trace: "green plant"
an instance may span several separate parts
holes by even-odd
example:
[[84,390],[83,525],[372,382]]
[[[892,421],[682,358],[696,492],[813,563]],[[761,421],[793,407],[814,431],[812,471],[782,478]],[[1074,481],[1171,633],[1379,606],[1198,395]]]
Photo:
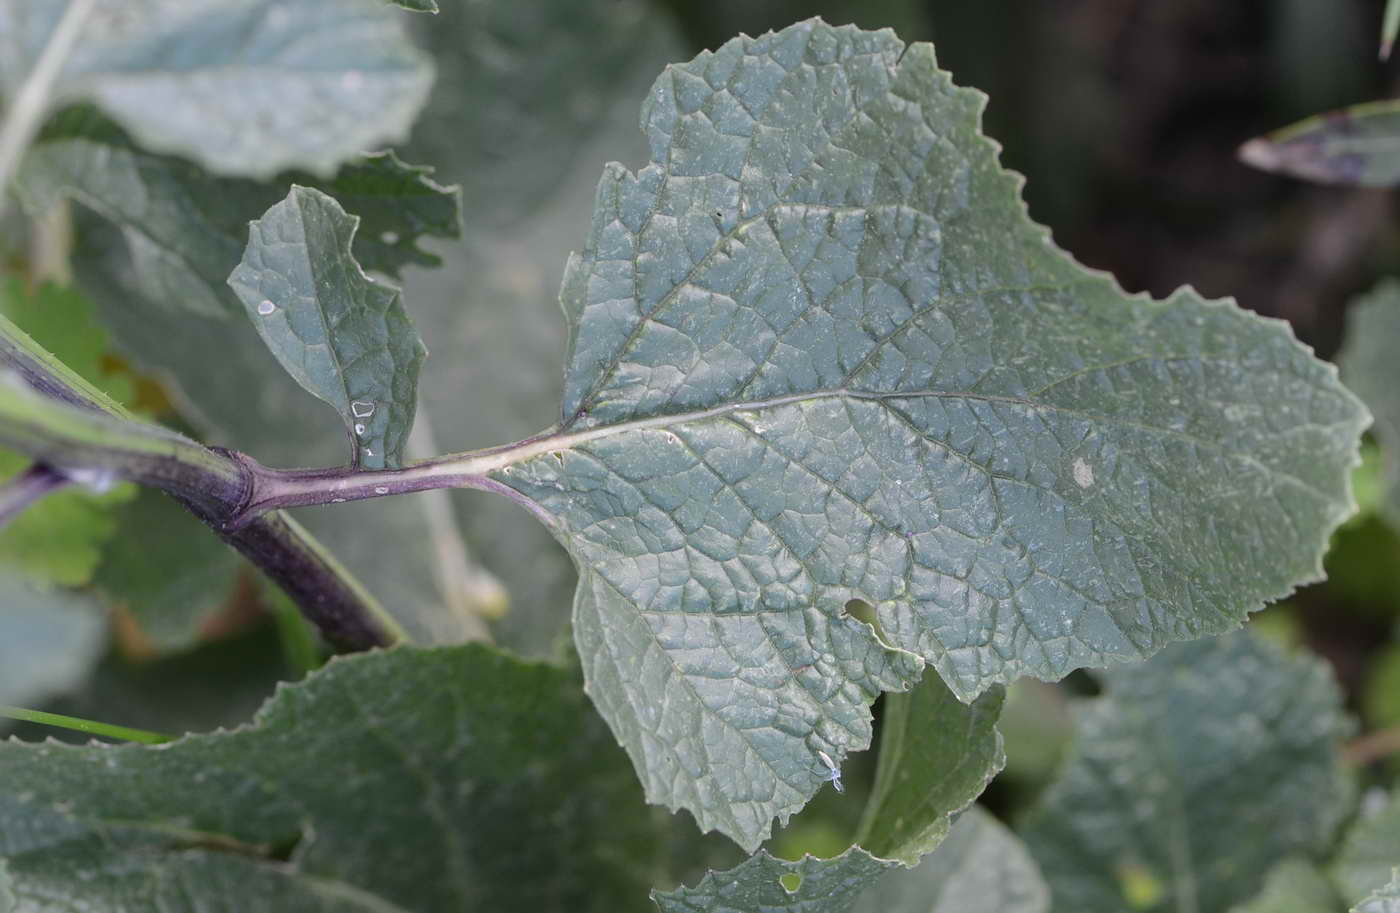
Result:
[[[475,263],[512,256],[490,184],[467,172],[460,196],[394,153],[356,154],[364,144],[399,140],[424,104],[433,66],[378,0],[97,4],[0,2],[0,33],[24,53],[1,69],[15,192],[41,235],[47,214],[81,202],[68,260],[128,360],[103,360],[104,336],[72,332],[83,297],[12,280],[0,324],[0,442],[18,454],[0,500],[13,579],[0,620],[0,704],[30,704],[87,674],[101,627],[82,601],[96,592],[125,603],[144,651],[186,648],[229,610],[214,594],[243,567],[209,542],[220,537],[282,592],[263,591],[298,669],[319,664],[289,600],[329,644],[348,653],[273,695],[250,725],[148,745],[0,744],[0,911],[85,906],[113,909],[383,910],[645,908],[648,888],[662,910],[1043,909],[1229,909],[1298,876],[1341,903],[1382,903],[1388,876],[1346,862],[1395,812],[1361,822],[1325,872],[1354,797],[1339,745],[1351,729],[1325,667],[1234,631],[1250,613],[1318,577],[1328,536],[1354,509],[1349,482],[1368,412],[1285,326],[1184,288],[1165,301],[1130,295],[1051,244],[979,127],[984,95],[955,87],[928,45],[812,20],[666,68],[642,107],[650,164],[604,171],[581,252],[568,259],[560,295],[568,330],[563,403],[552,426],[514,442],[441,455],[418,414],[448,412],[418,387],[426,363],[410,295],[383,281],[436,262],[428,238],[472,237]],[[484,643],[501,587],[467,558],[449,487],[499,494],[543,523],[578,567],[570,653],[557,663],[521,660]],[[1101,696],[1080,699],[1072,756],[1016,834],[972,804],[1007,761],[997,724],[1010,682],[1108,666]],[[790,861],[759,847],[872,743],[872,703],[885,692],[874,777],[852,777],[834,852]],[[65,522],[57,492],[121,482],[165,492],[208,528],[172,536],[170,573],[150,574],[112,517],[159,533],[179,519],[124,483]],[[648,29],[632,4],[579,4],[548,26],[632,43]],[[466,70],[487,84],[517,21],[489,4],[455,12],[486,47]],[[539,183],[557,149],[526,131],[508,142],[500,173]],[[532,363],[481,399],[483,423],[522,402],[544,368]],[[59,573],[24,523],[51,525],[52,541],[114,556]],[[289,379],[335,409],[343,435],[305,446],[294,436],[319,415]],[[567,137],[586,99],[543,119]],[[488,134],[492,115],[463,108],[438,104]],[[136,392],[171,373],[169,403]],[[54,674],[7,674],[26,656]],[[284,512],[323,504],[305,526]],[[451,361],[454,334],[428,338]]]

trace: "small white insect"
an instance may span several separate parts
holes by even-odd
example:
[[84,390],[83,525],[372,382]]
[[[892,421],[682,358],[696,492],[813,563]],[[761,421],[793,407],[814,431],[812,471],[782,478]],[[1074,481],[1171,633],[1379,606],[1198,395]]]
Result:
[[824,779],[831,782],[838,793],[844,793],[844,788],[841,779],[841,771],[828,755],[823,751],[817,750],[818,756],[828,769]]

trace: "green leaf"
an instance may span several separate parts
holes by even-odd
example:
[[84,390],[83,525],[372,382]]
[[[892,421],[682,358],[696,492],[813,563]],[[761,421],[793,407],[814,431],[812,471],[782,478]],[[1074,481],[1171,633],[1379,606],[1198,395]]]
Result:
[[1231,908],[1232,913],[1341,913],[1342,902],[1325,874],[1309,860],[1293,858],[1278,864],[1269,873],[1260,892],[1247,903]]
[[1363,400],[1374,416],[1375,422],[1372,430],[1381,448],[1385,466],[1386,492],[1382,501],[1382,513],[1396,529],[1400,531],[1400,366],[1394,357],[1394,345],[1400,338],[1400,280],[1387,278],[1348,307],[1346,335],[1337,359],[1349,387]]
[[1325,665],[1314,658],[1285,656],[1276,648],[1239,631],[1225,637],[1172,647],[1138,668],[1109,673],[1106,696],[1084,702],[1077,719],[1077,740],[1068,763],[1027,821],[1023,834],[1053,891],[1055,909],[1082,911],[1221,911],[1254,895],[1275,862],[1289,854],[1315,855],[1326,847],[1347,806],[1351,788],[1340,763],[1339,742],[1351,729],[1341,711],[1341,696]]
[[[642,112],[653,162],[635,174],[615,165],[604,174],[585,251],[570,262],[561,294],[571,331],[561,428],[491,475],[545,515],[582,572],[573,622],[591,694],[632,757],[654,803],[683,807],[751,849],[820,787],[818,750],[838,761],[870,740],[868,704],[881,691],[905,688],[927,660],[963,701],[1023,674],[1055,679],[1078,667],[1146,657],[1170,642],[1236,628],[1248,612],[1320,575],[1319,557],[1331,531],[1352,509],[1347,483],[1366,412],[1282,325],[1184,290],[1163,302],[1126,296],[1108,276],[1081,268],[1026,216],[1017,177],[998,168],[995,146],[978,131],[983,95],[954,87],[927,46],[811,21],[756,39],[740,38],[662,74]],[[851,597],[873,604],[891,649],[841,609]]]
[[427,353],[406,313],[397,290],[377,283],[363,272],[350,249],[360,219],[347,215],[334,199],[315,189],[294,186],[287,197],[250,225],[250,239],[242,261],[227,279],[262,337],[282,365],[302,387],[338,410],[352,444],[354,465],[372,469],[399,468],[414,416],[418,372]]
[[405,264],[436,265],[439,259],[417,245],[424,235],[453,239],[461,234],[458,192],[432,182],[429,168],[404,164],[392,152],[370,153],[349,160],[327,181],[302,172],[284,173],[268,183],[212,176],[183,158],[152,153],[135,146],[119,128],[89,106],[65,110],[52,121],[23,162],[14,186],[27,211],[37,217],[65,198],[76,199],[119,225],[131,257],[132,279],[145,307],[168,311],[196,310],[211,315],[241,315],[242,309],[225,280],[237,265],[247,241],[247,224],[281,199],[289,182],[317,187],[337,198],[363,220],[354,241],[354,255],[368,268],[398,276]]
[[854,908],[859,913],[1049,913],[1050,895],[1036,865],[1018,838],[988,813],[975,805],[960,816],[940,846],[912,870],[895,869],[882,876],[873,888],[864,893]]
[[1400,135],[1400,101],[1378,101],[1353,106],[1315,116],[1246,143],[1239,150],[1239,159],[1256,168],[1326,184],[1390,187],[1400,183],[1400,159],[1396,142]]
[[942,681],[929,670],[923,681],[908,693],[888,695],[884,707],[876,782],[855,843],[877,856],[912,865],[942,843],[952,823],[953,814],[972,804],[1005,764],[1006,760],[997,726],[1006,691],[995,685],[970,705],[962,705]]
[[0,705],[21,705],[30,704],[75,686],[85,676],[101,648],[105,626],[101,612],[85,598],[65,591],[41,592],[5,574],[0,574]]
[[1400,867],[1392,868],[1390,881],[1370,894],[1352,909],[1352,913],[1400,913]]
[[[300,167],[325,176],[361,150],[405,136],[432,83],[432,65],[404,36],[397,15],[377,0],[102,0],[83,26],[81,37],[58,78],[51,104],[92,101],[150,150],[186,155],[213,173],[266,178],[285,168]],[[0,93],[11,99],[43,49],[67,4],[26,0],[6,0],[0,4],[0,33],[10,37],[0,72]]]
[[93,581],[108,602],[124,606],[138,628],[141,643],[159,652],[190,648],[202,638],[203,627],[226,607],[245,562],[173,500],[158,491],[145,489],[115,517],[122,532],[106,549]]
[[436,14],[440,11],[436,0],[385,0],[393,5],[412,11]]
[[807,856],[796,862],[774,858],[766,852],[758,853],[729,871],[709,873],[693,888],[683,886],[671,892],[654,891],[651,896],[663,913],[750,913],[761,910],[767,913],[844,913],[880,874],[898,866],[893,862],[877,859],[858,847],[853,847],[835,859],[823,859]]
[[1386,806],[1374,814],[1361,818],[1350,828],[1332,864],[1331,871],[1344,896],[1352,898],[1362,897],[1389,878],[1391,869],[1400,857],[1400,793],[1393,795]]
[[[19,897],[45,896],[59,906],[141,911],[159,908],[160,882],[133,875],[169,866],[186,890],[180,909],[225,903],[234,877],[306,891],[329,880],[402,910],[636,910],[645,904],[646,890],[668,850],[625,762],[567,670],[518,661],[480,645],[428,650],[404,648],[335,660],[301,684],[282,687],[249,728],[184,739],[160,748],[0,743],[0,847]],[[193,877],[191,859],[208,879]]]

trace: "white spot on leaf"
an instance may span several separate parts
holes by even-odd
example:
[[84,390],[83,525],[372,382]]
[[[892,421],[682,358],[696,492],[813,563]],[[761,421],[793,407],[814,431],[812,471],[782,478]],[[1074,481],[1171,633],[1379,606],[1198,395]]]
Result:
[[1090,487],[1094,484],[1094,475],[1091,467],[1083,458],[1075,458],[1072,469],[1075,482],[1082,488],[1086,489]]

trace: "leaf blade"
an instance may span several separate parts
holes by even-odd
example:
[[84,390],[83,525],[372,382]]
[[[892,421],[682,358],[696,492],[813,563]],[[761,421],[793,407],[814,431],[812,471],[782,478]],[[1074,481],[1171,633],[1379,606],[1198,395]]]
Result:
[[1340,742],[1350,731],[1335,682],[1320,660],[1289,656],[1242,631],[1219,638],[1174,646],[1137,669],[1110,672],[1106,696],[1085,703],[1077,719],[1078,736],[1069,761],[1033,811],[1021,832],[1052,888],[1055,906],[1086,911],[1132,909],[1161,912],[1194,904],[1199,909],[1225,909],[1254,895],[1280,857],[1321,853],[1346,811],[1352,788],[1340,761]]
[[[1144,657],[1174,641],[1232,629],[1251,611],[1318,575],[1327,534],[1353,509],[1347,485],[1366,411],[1284,327],[1184,289],[1164,302],[1126,295],[1110,278],[1075,264],[1026,213],[1017,176],[1002,170],[979,126],[984,96],[954,86],[926,44],[906,48],[892,35],[808,22],[756,39],[741,38],[665,72],[642,111],[653,160],[635,173],[611,165],[599,186],[591,235],[567,268],[560,299],[571,327],[560,432],[493,479],[530,498],[587,575],[575,611],[590,688],[661,805],[690,807],[708,827],[755,789],[743,748],[696,809],[696,783],[656,774],[679,735],[644,725],[648,704],[736,670],[727,654],[764,645],[778,627],[780,644],[748,671],[770,691],[700,715],[719,725],[724,714],[761,724],[775,699],[815,667],[817,699],[765,746],[789,771],[867,744],[861,706],[878,690],[900,690],[928,661],[963,701],[1022,674],[1055,679],[1078,667]],[[659,698],[627,688],[656,655],[666,655],[680,676]],[[771,814],[782,820],[814,786],[765,779]],[[870,602],[892,651],[842,614],[849,598]],[[632,652],[589,662],[610,624]],[[725,831],[750,849],[768,833],[766,823],[733,829]]]
[[[641,800],[634,778],[566,669],[519,661],[479,645],[432,649],[403,648],[335,660],[297,685],[283,685],[248,727],[182,739],[156,750],[140,747],[0,743],[0,764],[8,787],[0,797],[0,837],[20,896],[32,885],[48,886],[66,900],[106,906],[132,864],[179,863],[191,849],[226,847],[275,874],[283,865],[267,858],[289,849],[295,872],[373,894],[406,909],[633,910],[642,908],[649,881],[669,849]],[[502,852],[503,846],[530,847],[529,853]],[[333,718],[339,726],[307,726]],[[198,898],[211,889],[193,884]]]
[[352,252],[352,240],[360,220],[346,214],[334,199],[315,189],[294,186],[286,198],[250,225],[250,238],[243,260],[227,280],[262,337],[282,365],[302,387],[336,409],[354,446],[353,464],[370,468],[399,468],[417,406],[417,376],[427,352],[406,313],[397,290],[377,284],[363,273]]

